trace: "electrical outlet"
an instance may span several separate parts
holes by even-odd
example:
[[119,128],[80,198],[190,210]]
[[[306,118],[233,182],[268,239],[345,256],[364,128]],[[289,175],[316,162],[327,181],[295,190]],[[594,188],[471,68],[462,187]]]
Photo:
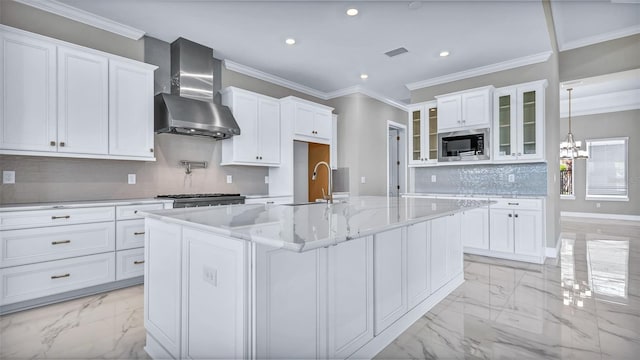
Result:
[[3,184],[15,184],[15,171],[3,171]]
[[508,177],[508,182],[513,183],[515,180],[515,175],[513,174],[509,174]]
[[598,202],[597,204],[596,202],[596,208],[600,208],[601,206],[602,205]]
[[362,176],[361,179],[361,183],[364,184],[366,183],[366,177]]
[[217,269],[208,267],[204,266],[206,267],[203,267],[203,280],[208,283],[209,283],[215,287],[217,287]]
[[229,185],[230,184],[233,182],[232,175],[227,175],[226,177],[226,181]]
[[264,180],[265,182],[265,184],[269,184],[269,176],[265,176]]
[[431,175],[431,182],[433,183],[437,182],[437,176],[435,175]]
[[431,209],[432,211],[436,211],[437,209],[437,205],[434,203],[431,204]]
[[136,184],[136,174],[128,174],[128,184]]

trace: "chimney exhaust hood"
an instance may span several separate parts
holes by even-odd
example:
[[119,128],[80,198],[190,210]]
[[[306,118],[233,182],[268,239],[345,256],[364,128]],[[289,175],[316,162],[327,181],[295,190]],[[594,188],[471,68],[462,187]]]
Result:
[[171,55],[171,94],[159,93],[154,98],[155,116],[155,132],[160,133],[169,133],[194,136],[203,136],[218,139],[224,139],[240,134],[240,129],[229,108],[214,100],[220,87],[215,88],[214,76],[220,77],[220,71],[214,72],[214,65],[220,70],[220,61],[214,61],[212,49],[183,38],[179,38],[170,45]]

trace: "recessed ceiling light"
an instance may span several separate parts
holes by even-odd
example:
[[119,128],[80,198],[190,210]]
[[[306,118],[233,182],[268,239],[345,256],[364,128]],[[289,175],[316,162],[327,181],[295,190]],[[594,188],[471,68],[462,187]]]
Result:
[[358,9],[354,8],[349,8],[346,12],[347,15],[351,16],[355,16],[359,13]]
[[361,80],[362,78],[363,80],[368,78],[368,74],[361,74],[360,76]]
[[445,50],[446,51],[441,51],[439,55],[441,57],[446,57],[450,55],[450,52]]
[[285,43],[289,45],[292,45],[296,43],[296,40],[292,38],[289,38],[285,40]]

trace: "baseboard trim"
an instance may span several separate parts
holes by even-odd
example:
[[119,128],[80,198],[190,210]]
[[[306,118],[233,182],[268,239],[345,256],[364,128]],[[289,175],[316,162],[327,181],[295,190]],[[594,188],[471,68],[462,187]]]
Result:
[[427,312],[439,303],[458,287],[464,283],[464,271],[457,276],[426,299],[408,312],[382,332],[350,356],[347,359],[371,359],[374,357],[407,329],[416,321],[422,317]]
[[561,247],[562,241],[562,237],[563,236],[559,235],[556,241],[556,247],[546,247],[545,250],[545,254],[547,258],[557,258],[559,255]]
[[564,212],[564,211],[560,213],[562,217],[592,218],[611,220],[621,220],[636,221],[640,221],[640,216],[636,215],[611,214],[601,213],[574,212]]

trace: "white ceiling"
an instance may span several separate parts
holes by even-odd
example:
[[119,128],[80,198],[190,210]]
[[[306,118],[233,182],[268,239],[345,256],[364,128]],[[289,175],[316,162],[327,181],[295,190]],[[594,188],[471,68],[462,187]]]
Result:
[[[149,35],[171,43],[179,36],[212,47],[216,57],[229,60],[325,93],[339,93],[344,89],[356,86],[393,101],[408,102],[410,94],[406,84],[437,78],[498,63],[515,63],[552,50],[541,1],[520,0],[500,1],[424,1],[411,9],[409,1],[281,1],[143,0],[61,0],[60,2],[142,30]],[[559,37],[559,45],[567,47],[603,35],[639,33],[640,5],[586,1],[553,3],[554,21]],[[390,59],[383,53],[403,46],[410,52]],[[351,18],[345,14],[346,9],[353,6],[359,9],[359,15]],[[283,42],[288,37],[296,38],[297,43],[290,47]],[[450,50],[451,56],[442,59],[438,54],[442,50]],[[361,72],[370,75],[367,80],[360,80]]]

